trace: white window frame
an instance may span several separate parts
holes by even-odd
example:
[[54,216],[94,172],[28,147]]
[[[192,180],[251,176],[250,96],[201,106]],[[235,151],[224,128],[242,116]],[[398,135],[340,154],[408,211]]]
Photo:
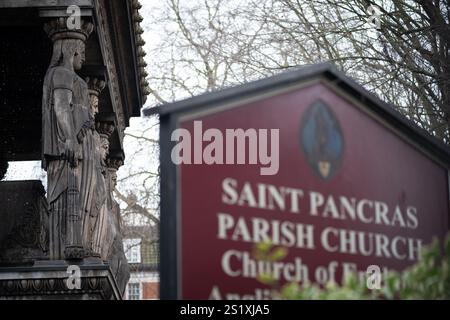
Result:
[[[130,291],[130,285],[137,285],[139,291],[138,294],[139,295],[137,300],[142,300],[143,294],[142,290],[142,286],[140,282],[131,282],[127,284],[126,293],[126,299],[129,300],[130,300],[130,295],[129,289]],[[133,300],[135,300],[134,298]]]
[[124,249],[126,258],[127,258],[128,263],[141,263],[141,239],[139,238],[134,238],[130,239],[124,239],[123,242]]

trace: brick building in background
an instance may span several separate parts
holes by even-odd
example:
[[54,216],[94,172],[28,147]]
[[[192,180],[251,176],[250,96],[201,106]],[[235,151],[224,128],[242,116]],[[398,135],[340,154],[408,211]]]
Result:
[[131,275],[126,290],[124,299],[129,300],[146,300],[159,299],[159,238],[156,229],[149,226],[126,226],[124,232],[124,248],[127,259],[130,266]]

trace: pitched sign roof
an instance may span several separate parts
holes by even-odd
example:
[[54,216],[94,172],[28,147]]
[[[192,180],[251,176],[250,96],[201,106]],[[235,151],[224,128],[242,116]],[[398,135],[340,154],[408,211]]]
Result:
[[[375,265],[382,270],[401,270],[417,261],[419,249],[435,236],[442,238],[449,229],[449,149],[414,126],[388,106],[327,64],[303,68],[260,81],[164,106],[149,112],[159,112],[161,124],[161,298],[208,299],[247,298],[263,299],[270,297],[270,289],[257,280],[259,272],[268,272],[281,283],[310,281],[321,284],[334,280],[340,282],[347,273],[358,270],[365,272],[368,266]],[[287,248],[287,256],[278,261],[260,261],[255,254],[255,244],[267,242]]]

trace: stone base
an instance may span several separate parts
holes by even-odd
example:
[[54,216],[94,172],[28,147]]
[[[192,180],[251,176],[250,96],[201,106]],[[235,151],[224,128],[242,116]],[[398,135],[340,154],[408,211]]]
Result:
[[[83,260],[80,264],[71,264],[66,261],[37,261],[33,266],[27,267],[4,267],[0,268],[0,300],[122,300],[116,281],[113,276],[109,265],[102,262],[99,259],[91,258]],[[77,282],[77,272],[73,273],[73,270],[80,270],[80,282]]]
[[45,191],[41,181],[1,181],[0,187],[0,267],[32,265],[35,260],[48,258],[48,217],[47,202],[45,196]]

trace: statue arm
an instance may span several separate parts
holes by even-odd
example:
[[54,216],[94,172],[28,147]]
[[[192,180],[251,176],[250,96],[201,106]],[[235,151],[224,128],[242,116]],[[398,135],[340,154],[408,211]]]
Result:
[[65,144],[65,156],[72,166],[76,166],[76,151],[78,146],[77,144],[76,135],[71,107],[73,95],[71,88],[72,88],[72,76],[65,71],[55,73],[54,82],[53,99],[54,97],[54,110],[56,117],[57,124]]
[[68,159],[72,166],[76,166],[75,157],[77,147],[75,130],[73,120],[71,109],[72,97],[72,91],[65,89],[54,89],[54,109],[59,129],[60,127],[61,132],[65,139],[65,155],[66,159]]

